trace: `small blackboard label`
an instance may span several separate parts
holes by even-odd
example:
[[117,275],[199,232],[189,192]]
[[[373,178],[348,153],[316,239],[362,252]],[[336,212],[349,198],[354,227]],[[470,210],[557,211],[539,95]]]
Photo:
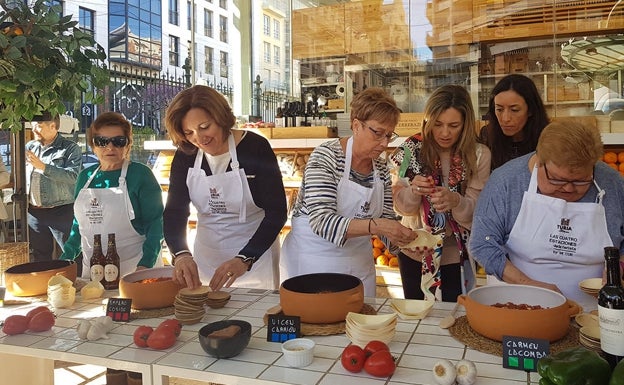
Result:
[[503,350],[503,367],[505,368],[521,370],[529,372],[537,372],[537,361],[541,358],[549,354],[549,340],[535,339],[507,336],[503,336],[502,344]]
[[113,321],[126,322],[130,321],[130,316],[132,299],[120,298],[109,298],[107,305],[106,311],[106,315],[112,317]]
[[292,339],[297,338],[301,336],[301,325],[299,316],[288,316],[281,314],[268,315],[267,330],[267,341],[272,342],[283,342]]

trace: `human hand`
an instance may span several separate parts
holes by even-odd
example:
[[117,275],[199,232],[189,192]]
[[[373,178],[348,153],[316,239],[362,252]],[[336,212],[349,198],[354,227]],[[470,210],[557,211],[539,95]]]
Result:
[[414,195],[422,196],[423,195],[429,195],[435,191],[435,185],[432,177],[428,176],[416,175],[411,183],[411,190]]
[[34,154],[34,152],[30,151],[26,151],[26,161],[33,166],[33,168],[40,170],[44,170],[45,168],[45,163],[42,162],[39,157]]
[[434,192],[430,195],[430,199],[433,206],[436,211],[441,212],[448,212],[459,205],[461,197],[459,193],[453,192],[445,187],[435,187]]
[[377,231],[378,234],[383,235],[387,237],[389,241],[399,246],[403,246],[411,242],[417,237],[417,233],[411,229],[403,225],[398,221],[390,219],[382,219],[384,220],[377,219],[378,224],[380,231]]
[[239,277],[246,273],[248,266],[239,258],[233,258],[223,263],[216,269],[214,274],[210,281],[209,286],[214,291],[220,290],[223,287],[230,287],[235,281]]
[[200,280],[197,266],[193,258],[189,255],[187,256],[180,256],[176,258],[174,269],[173,280],[179,284],[190,289],[194,289],[203,285]]

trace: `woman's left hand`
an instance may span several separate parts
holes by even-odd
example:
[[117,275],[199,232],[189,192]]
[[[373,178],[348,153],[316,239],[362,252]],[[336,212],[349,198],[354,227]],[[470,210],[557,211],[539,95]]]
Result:
[[239,258],[233,258],[223,263],[216,269],[214,274],[210,281],[209,286],[213,291],[217,291],[224,287],[229,288],[233,284],[236,279],[246,273],[248,266]]
[[434,192],[430,195],[430,199],[433,206],[436,211],[441,212],[450,212],[451,210],[459,205],[461,197],[459,193],[453,192],[445,187],[436,187]]

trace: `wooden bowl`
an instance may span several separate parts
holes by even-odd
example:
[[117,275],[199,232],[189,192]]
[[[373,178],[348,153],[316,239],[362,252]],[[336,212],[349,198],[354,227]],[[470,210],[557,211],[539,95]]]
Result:
[[[174,270],[173,266],[165,266],[141,270],[127,274],[120,279],[119,286],[120,296],[124,298],[132,298],[131,308],[135,309],[158,309],[173,306],[177,293],[182,287],[172,280]],[[140,282],[147,279],[162,279],[146,283]]]
[[[466,295],[458,296],[458,302],[464,305],[468,322],[472,329],[484,336],[494,340],[501,341],[503,336],[512,336],[541,339],[545,339],[551,342],[559,340],[567,334],[570,324],[570,317],[579,313],[578,305],[566,299],[562,294],[543,288],[525,285],[491,285],[477,288],[472,290]],[[491,306],[497,303],[504,304],[508,302],[518,305],[540,305],[543,309],[533,310],[525,310]]]
[[77,265],[74,261],[58,260],[50,260],[48,261],[31,262],[13,266],[7,269],[4,273],[5,286],[7,291],[14,296],[36,296],[46,294],[50,278],[58,274],[67,277],[72,283],[76,281],[77,271]]
[[364,291],[362,281],[358,278],[347,274],[331,273],[315,273],[292,277],[281,283],[280,290],[280,302],[284,315],[299,316],[302,322],[316,324],[344,322],[349,312],[360,312],[364,302]]

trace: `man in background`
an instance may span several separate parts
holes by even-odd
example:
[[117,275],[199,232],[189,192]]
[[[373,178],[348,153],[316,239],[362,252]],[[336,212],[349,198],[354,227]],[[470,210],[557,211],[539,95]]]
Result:
[[58,116],[51,121],[32,122],[33,139],[26,144],[26,178],[28,198],[28,216],[29,238],[31,253],[31,261],[43,261],[52,259],[54,250],[54,241],[62,249],[70,231],[73,219],[73,211],[74,193],[77,177],[81,168],[81,150],[78,144],[61,136],[58,132],[60,125],[60,120]]

